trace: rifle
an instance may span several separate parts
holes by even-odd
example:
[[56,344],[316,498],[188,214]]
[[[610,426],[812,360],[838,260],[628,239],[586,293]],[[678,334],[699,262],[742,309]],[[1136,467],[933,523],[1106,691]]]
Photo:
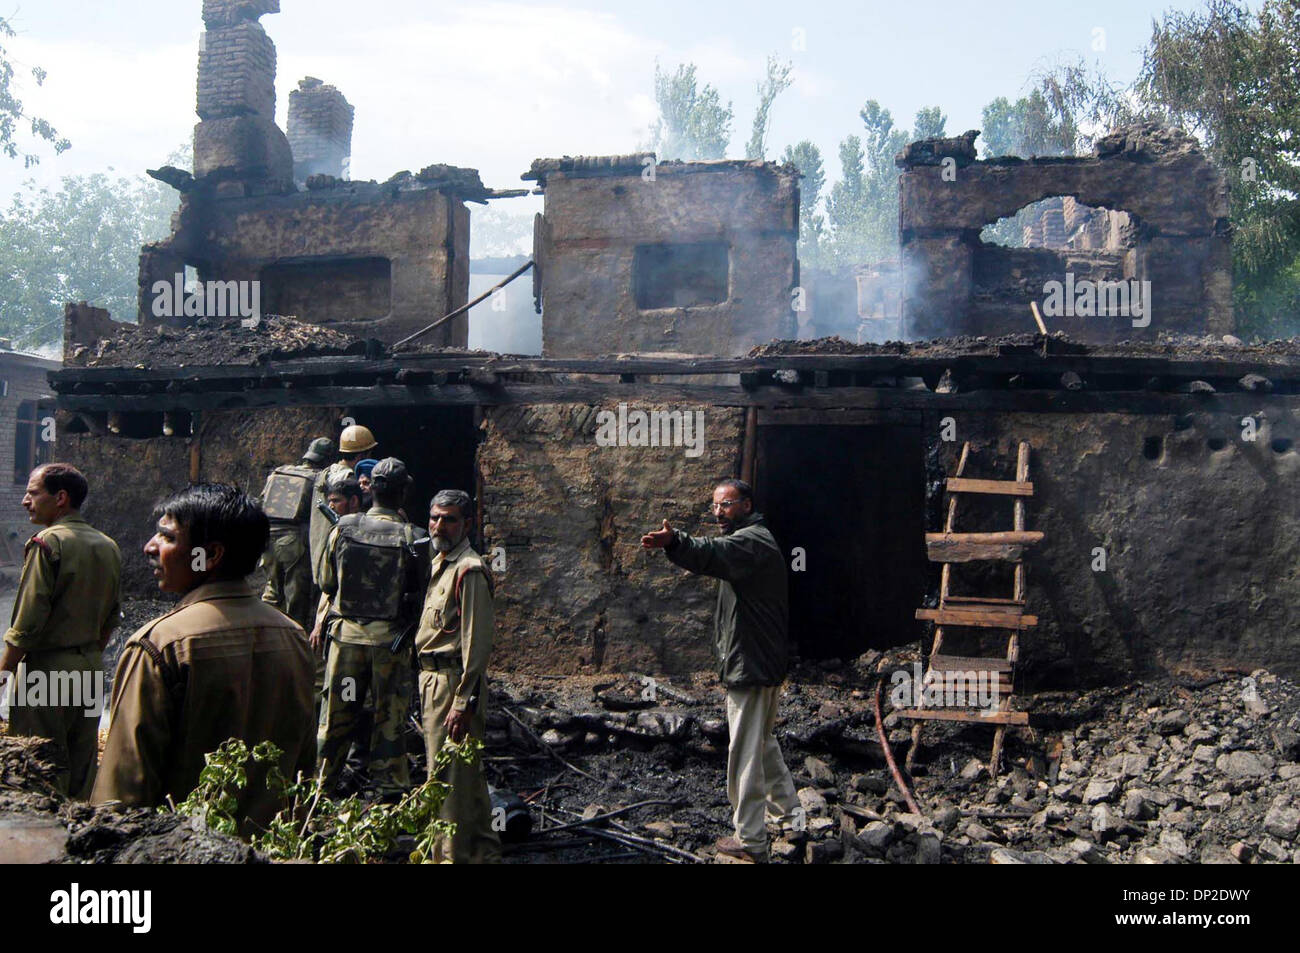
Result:
[[332,509],[328,505],[327,501],[321,500],[316,503],[317,510],[323,514],[327,518],[331,525],[336,525],[340,519],[339,515]]
[[[425,554],[421,550],[426,550],[431,544],[431,538],[427,536],[403,545],[411,560],[408,566],[408,579],[404,581],[407,592],[403,600],[408,606],[413,603],[418,603],[421,607],[423,593],[419,591],[419,587],[414,584],[418,579],[416,567],[421,566]],[[417,610],[414,619],[399,632],[390,645],[390,652],[395,655],[402,651],[407,638],[412,636],[418,628],[421,614]]]

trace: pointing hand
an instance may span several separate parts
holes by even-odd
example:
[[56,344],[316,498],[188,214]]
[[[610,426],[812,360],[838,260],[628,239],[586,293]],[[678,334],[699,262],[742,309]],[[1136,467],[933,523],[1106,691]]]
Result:
[[662,549],[668,546],[675,534],[668,521],[664,519],[662,523],[662,529],[650,532],[642,536],[641,544],[644,549]]

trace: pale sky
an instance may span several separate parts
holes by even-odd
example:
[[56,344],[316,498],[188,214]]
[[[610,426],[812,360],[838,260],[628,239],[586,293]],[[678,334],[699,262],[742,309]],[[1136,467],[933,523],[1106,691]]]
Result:
[[[1124,83],[1134,78],[1153,18],[1168,8],[1199,9],[1201,0],[1096,0],[1074,3],[1045,0],[890,2],[659,0],[453,3],[383,0],[360,4],[329,0],[282,0],[282,12],[260,20],[278,48],[277,119],[284,126],[288,91],[306,74],[336,85],[356,108],[351,168],[353,179],[381,179],[436,162],[477,167],[489,186],[513,188],[534,157],[627,152],[645,144],[654,113],[653,66],[696,62],[700,81],[714,84],[735,109],[729,155],[742,156],[768,53],[793,62],[796,83],[775,104],[767,157],[806,137],[820,145],[831,181],[838,176],[838,141],[862,128],[857,111],[872,97],[892,111],[897,125],[909,128],[919,106],[941,105],[951,134],[979,126],[981,107],[995,96],[1022,96],[1033,69],[1082,55]],[[201,3],[196,0],[11,0],[12,22],[21,35],[7,42],[27,109],[50,120],[74,145],[60,157],[40,148],[42,163],[34,170],[0,157],[0,201],[30,176],[49,184],[62,175],[104,171],[133,174],[160,163],[192,133]],[[495,203],[499,209],[531,213],[535,199]],[[49,71],[44,87],[35,87],[26,68],[35,64]]]

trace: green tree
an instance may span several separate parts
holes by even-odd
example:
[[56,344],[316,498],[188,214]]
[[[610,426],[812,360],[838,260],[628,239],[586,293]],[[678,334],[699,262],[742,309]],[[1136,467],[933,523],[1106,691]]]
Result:
[[1056,156],[1073,154],[1077,128],[1072,117],[1055,115],[1049,101],[1040,89],[1036,88],[1013,104],[1004,97],[998,97],[984,107],[982,117],[982,137],[984,141],[984,156],[1018,156],[1024,158],[1035,156]]
[[1296,144],[1300,138],[1300,4],[1292,0],[1266,0],[1257,12],[1233,0],[1212,0],[1203,11],[1168,12],[1154,28],[1135,90],[1153,114],[1198,134],[1211,158],[1226,171],[1229,180],[1236,304],[1243,329],[1268,336],[1298,333],[1300,318],[1295,305],[1300,298],[1300,176]]
[[652,148],[660,159],[719,159],[724,157],[730,141],[730,127],[733,115],[730,101],[723,107],[716,87],[708,84],[698,87],[695,64],[679,65],[674,74],[663,73],[656,63],[655,70],[655,96],[660,115],[652,130]]
[[864,128],[861,136],[849,136],[841,143],[839,153],[841,172],[840,180],[833,185],[827,200],[827,221],[830,238],[826,241],[828,265],[848,266],[895,257],[897,253],[898,191],[898,171],[894,161],[909,140],[945,135],[946,118],[938,107],[923,108],[917,112],[914,131],[896,128],[891,112],[870,99],[859,113]]
[[825,219],[819,208],[825,183],[825,172],[822,156],[817,146],[808,140],[804,140],[786,148],[782,156],[782,162],[796,167],[801,175],[800,190],[799,236],[798,254],[801,262],[814,268],[822,265],[822,242],[825,230]]
[[826,202],[827,218],[831,233],[828,251],[828,264],[835,265],[851,264],[857,250],[865,243],[866,206],[865,202],[866,186],[864,155],[861,140],[857,135],[850,135],[841,142],[839,147],[840,179],[832,186]]
[[1128,91],[1108,80],[1098,68],[1090,68],[1082,60],[1038,71],[1031,79],[1033,86],[1027,95],[1013,102],[1000,96],[984,106],[982,120],[983,153],[985,158],[993,156],[1016,156],[1020,157],[1078,155],[1089,152],[1096,138],[1135,118],[1136,111]]
[[84,300],[109,309],[117,320],[134,320],[137,307],[137,280],[140,246],[167,236],[171,217],[179,197],[171,188],[150,179],[117,177],[99,174],[64,177],[57,189],[39,188],[29,181],[0,214],[0,332],[34,348],[60,339],[63,304]]
[[947,117],[942,114],[940,106],[919,109],[916,115],[913,132],[913,139],[917,140],[944,136]]
[[[71,144],[66,138],[61,137],[49,122],[39,117],[28,115],[19,99],[17,86],[14,81],[15,70],[6,49],[0,44],[0,150],[10,159],[22,158],[25,167],[30,167],[40,162],[39,155],[23,150],[17,138],[19,123],[29,123],[30,134],[34,139],[51,144],[56,155],[70,148]],[[17,35],[8,19],[0,16],[0,40],[12,38]],[[39,67],[32,67],[30,72],[33,79],[38,86],[44,82],[47,73]]]
[[768,55],[765,79],[756,86],[759,100],[752,126],[751,136],[746,148],[746,157],[750,159],[763,159],[765,155],[765,144],[770,125],[770,111],[775,98],[792,84],[792,66],[789,62],[781,64],[774,55]]

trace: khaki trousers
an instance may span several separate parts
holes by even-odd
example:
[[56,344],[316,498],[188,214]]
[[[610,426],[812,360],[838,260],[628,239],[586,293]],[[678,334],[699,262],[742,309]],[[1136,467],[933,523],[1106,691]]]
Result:
[[[80,699],[81,705],[28,704],[16,706],[17,684],[10,686],[10,734],[45,738],[53,742],[61,761],[56,784],[61,793],[80,800],[88,800],[97,774],[99,717],[97,712],[86,713],[91,706],[89,697]],[[84,689],[85,683],[84,672],[99,681],[97,688],[107,693],[107,683],[103,676],[102,653],[96,644],[82,647],[30,652],[19,665],[14,679],[30,685],[32,675],[43,681],[51,692],[60,679],[75,678]],[[108,698],[101,696],[99,706],[106,707]]]
[[[455,834],[449,839],[444,838],[436,845],[433,858],[434,862],[471,863],[499,863],[501,858],[500,839],[492,824],[492,809],[487,785],[480,759],[471,765],[455,758],[445,771],[435,779],[452,785],[443,806],[441,818],[456,824]],[[430,770],[448,735],[443,723],[452,705],[460,672],[422,671],[419,677],[423,733]],[[485,683],[480,689],[478,708],[471,718],[469,734],[482,741],[486,730],[485,705],[487,692]]]
[[749,851],[764,853],[769,847],[764,815],[780,821],[791,821],[799,804],[792,777],[783,759],[774,731],[781,691],[781,685],[743,688],[729,687],[726,692],[726,711],[730,738],[727,769],[728,798],[732,807],[735,836]]

